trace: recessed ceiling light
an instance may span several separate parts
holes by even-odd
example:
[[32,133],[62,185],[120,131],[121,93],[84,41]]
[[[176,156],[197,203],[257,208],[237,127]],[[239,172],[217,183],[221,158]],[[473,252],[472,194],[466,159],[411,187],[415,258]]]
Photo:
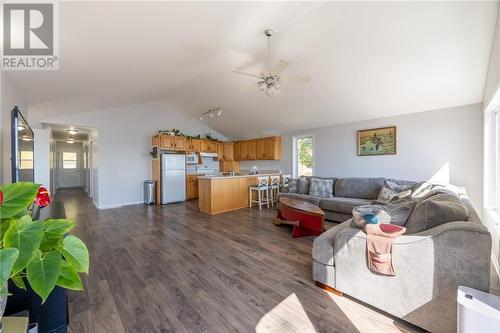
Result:
[[76,135],[78,132],[79,131],[74,129],[70,129],[66,131],[71,135]]

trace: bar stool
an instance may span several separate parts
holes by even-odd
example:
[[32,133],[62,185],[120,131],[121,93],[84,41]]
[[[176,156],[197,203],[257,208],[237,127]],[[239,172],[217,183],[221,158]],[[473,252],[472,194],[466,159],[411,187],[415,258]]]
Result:
[[291,179],[291,175],[282,175],[281,180],[281,182],[279,186],[279,192],[283,192],[284,189],[288,189],[290,180]]
[[[252,207],[253,202],[254,203],[258,203],[260,210],[264,203],[263,200],[263,195],[265,192],[265,202],[268,208],[269,208],[269,178],[266,176],[260,176],[256,178],[258,179],[258,185],[254,185],[249,187],[249,207]],[[253,191],[257,191],[258,196],[258,200],[253,200]]]
[[274,206],[274,203],[277,202],[278,193],[279,193],[280,182],[281,176],[277,175],[278,176],[270,176],[270,182],[269,187],[270,193],[271,205]]

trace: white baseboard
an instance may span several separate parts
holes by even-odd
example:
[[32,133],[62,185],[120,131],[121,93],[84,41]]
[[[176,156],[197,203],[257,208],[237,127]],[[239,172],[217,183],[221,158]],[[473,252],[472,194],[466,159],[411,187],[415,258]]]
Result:
[[119,208],[125,206],[142,204],[144,202],[140,201],[138,202],[133,202],[120,204],[104,205],[96,205],[94,201],[94,205],[100,210],[104,210],[108,209]]

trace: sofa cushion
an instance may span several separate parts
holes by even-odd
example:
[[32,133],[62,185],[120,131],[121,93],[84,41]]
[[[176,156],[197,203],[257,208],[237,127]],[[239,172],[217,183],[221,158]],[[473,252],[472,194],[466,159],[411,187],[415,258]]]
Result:
[[384,185],[379,194],[377,199],[376,199],[378,202],[387,203],[411,196],[412,192],[411,189],[409,189],[398,192]]
[[323,198],[308,195],[308,194],[291,193],[287,192],[289,193],[279,193],[278,195],[278,199],[282,197],[288,197],[309,202],[318,206],[319,206],[320,200]]
[[291,178],[289,181],[288,192],[291,193],[297,193],[298,191],[297,184],[298,180],[295,178]]
[[333,197],[333,180],[329,179],[320,179],[314,177],[310,179],[310,190],[309,194],[315,196],[327,198]]
[[367,199],[376,199],[378,196],[380,191],[384,185],[384,178],[338,178],[335,184],[334,195],[340,197],[352,198]]
[[467,221],[468,215],[468,210],[466,206],[457,195],[445,193],[439,193],[425,199],[418,203],[409,217],[407,222],[405,225],[408,234],[420,232],[448,222],[459,221]]
[[327,210],[334,211],[342,213],[351,214],[354,207],[371,204],[371,200],[355,198],[338,197],[336,196],[331,198],[322,198],[319,204],[320,208]]
[[297,181],[297,193],[302,194],[309,194],[310,183],[308,179],[304,177],[300,177]]
[[306,176],[305,178],[309,180],[309,181],[313,178],[325,180],[332,180],[332,194],[333,196],[333,191],[336,181],[337,178],[335,177],[330,177],[314,176]]
[[390,215],[391,219],[390,223],[400,226],[405,226],[409,217],[413,211],[417,203],[416,201],[412,200],[401,200],[396,203],[391,203],[387,205],[382,206],[384,211]]

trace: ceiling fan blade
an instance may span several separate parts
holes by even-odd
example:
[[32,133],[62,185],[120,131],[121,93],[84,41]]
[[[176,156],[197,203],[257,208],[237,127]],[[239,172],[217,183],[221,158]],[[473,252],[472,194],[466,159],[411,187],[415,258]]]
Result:
[[307,83],[311,82],[311,77],[309,76],[302,76],[300,77],[295,77],[290,79],[293,81],[299,83]]
[[260,75],[246,72],[241,71],[237,70],[234,70],[233,73],[235,73],[248,76],[258,78],[260,79],[261,77]]
[[275,74],[279,74],[283,72],[290,64],[289,62],[282,60],[281,60],[274,66],[275,67],[271,69],[271,73]]

